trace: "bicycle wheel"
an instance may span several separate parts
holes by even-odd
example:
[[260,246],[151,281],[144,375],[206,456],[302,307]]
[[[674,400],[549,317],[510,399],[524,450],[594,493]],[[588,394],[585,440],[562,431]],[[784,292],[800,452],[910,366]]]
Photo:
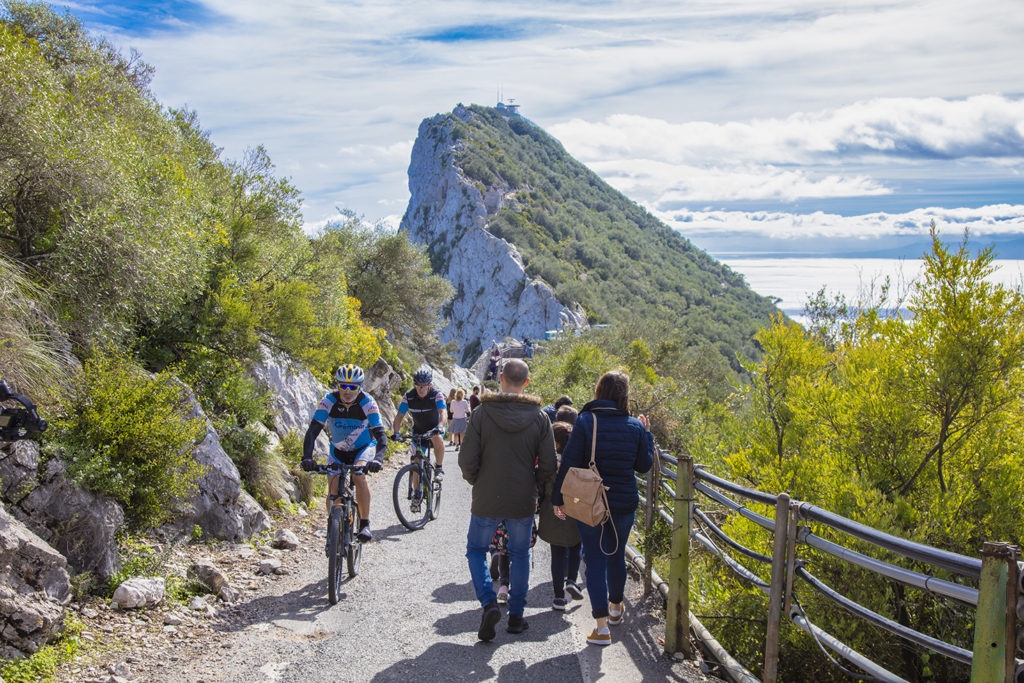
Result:
[[431,476],[430,479],[430,487],[431,491],[430,498],[430,516],[431,520],[438,518],[441,501],[441,494],[442,482]]
[[328,595],[330,604],[337,604],[341,593],[342,573],[341,560],[344,552],[342,540],[343,509],[339,506],[334,506],[329,517],[327,530],[328,538]]
[[347,568],[349,577],[353,578],[357,576],[361,560],[362,545],[356,537],[356,530],[358,522],[358,506],[351,501],[347,504],[348,512],[345,532],[344,537],[347,550]]
[[[411,531],[422,528],[427,521],[430,513],[429,504],[424,495],[424,482],[419,465],[412,463],[403,467],[395,477],[393,489],[393,502],[396,514],[400,522]],[[419,475],[419,485],[413,486],[413,474]]]

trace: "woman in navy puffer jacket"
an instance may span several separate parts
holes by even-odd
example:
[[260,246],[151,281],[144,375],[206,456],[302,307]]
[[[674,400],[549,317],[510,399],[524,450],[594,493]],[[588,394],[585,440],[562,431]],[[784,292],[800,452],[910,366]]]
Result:
[[[603,525],[593,527],[577,521],[583,546],[588,594],[597,625],[586,641],[596,645],[608,645],[612,641],[608,626],[621,624],[625,615],[624,594],[626,577],[625,548],[634,520],[639,498],[634,472],[645,473],[652,467],[654,445],[646,416],[631,417],[628,412],[629,378],[624,372],[611,371],[600,377],[595,392],[595,400],[586,404],[580,413],[564,451],[559,471],[553,487],[552,498],[555,514],[563,519],[561,486],[569,467],[589,467],[595,420],[597,424],[595,463],[606,487],[611,519]],[[604,553],[614,548],[615,552],[609,556]]]

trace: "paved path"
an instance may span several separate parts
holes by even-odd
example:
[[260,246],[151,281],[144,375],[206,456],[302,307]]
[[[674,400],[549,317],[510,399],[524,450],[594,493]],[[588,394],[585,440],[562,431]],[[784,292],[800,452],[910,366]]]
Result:
[[[474,596],[464,553],[469,519],[470,487],[459,475],[456,452],[448,450],[441,516],[419,531],[409,532],[397,521],[391,503],[391,487],[398,462],[372,477],[372,523],[376,540],[364,547],[361,574],[346,584],[339,604],[330,606],[326,598],[326,564],[319,536],[317,552],[310,551],[301,570],[281,581],[279,594],[255,600],[245,608],[246,619],[235,627],[224,645],[167,673],[169,679],[215,681],[453,681],[506,680],[567,683],[579,681],[706,680],[689,662],[672,662],[662,654],[658,640],[664,626],[649,613],[654,601],[644,602],[633,582],[626,592],[631,611],[625,624],[613,630],[613,644],[605,648],[586,645],[585,636],[593,626],[588,600],[571,602],[568,612],[552,611],[548,545],[539,540],[534,551],[526,615],[530,628],[522,635],[507,634],[503,617],[496,639],[488,644],[477,641],[481,609]],[[324,514],[318,510],[314,517],[321,523]]]

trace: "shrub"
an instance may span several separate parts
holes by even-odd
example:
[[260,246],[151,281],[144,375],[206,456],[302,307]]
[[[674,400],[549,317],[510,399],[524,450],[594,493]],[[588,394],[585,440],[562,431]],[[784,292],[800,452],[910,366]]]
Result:
[[70,476],[88,490],[111,497],[123,506],[129,525],[136,529],[152,526],[164,520],[173,503],[187,498],[194,490],[203,468],[192,457],[194,445],[204,433],[204,423],[190,415],[183,399],[181,386],[167,370],[152,377],[119,352],[99,355],[87,361],[77,375],[74,393],[55,423],[55,440],[67,462]]

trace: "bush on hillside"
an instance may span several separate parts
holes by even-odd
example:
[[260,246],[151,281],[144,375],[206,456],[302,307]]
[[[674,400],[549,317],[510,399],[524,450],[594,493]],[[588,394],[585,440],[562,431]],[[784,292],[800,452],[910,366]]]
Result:
[[123,506],[130,527],[150,528],[164,520],[173,503],[187,498],[194,490],[203,468],[192,457],[193,447],[205,432],[202,421],[192,417],[184,401],[182,385],[167,371],[151,376],[122,353],[100,354],[87,361],[75,378],[75,388],[64,405],[64,412],[55,422],[54,439],[67,463],[70,476],[88,490],[111,497]]
[[13,390],[30,396],[38,402],[50,396],[55,384],[62,376],[62,364],[47,332],[42,325],[44,318],[42,302],[45,298],[43,291],[32,283],[21,268],[0,254],[0,379],[6,380]]

